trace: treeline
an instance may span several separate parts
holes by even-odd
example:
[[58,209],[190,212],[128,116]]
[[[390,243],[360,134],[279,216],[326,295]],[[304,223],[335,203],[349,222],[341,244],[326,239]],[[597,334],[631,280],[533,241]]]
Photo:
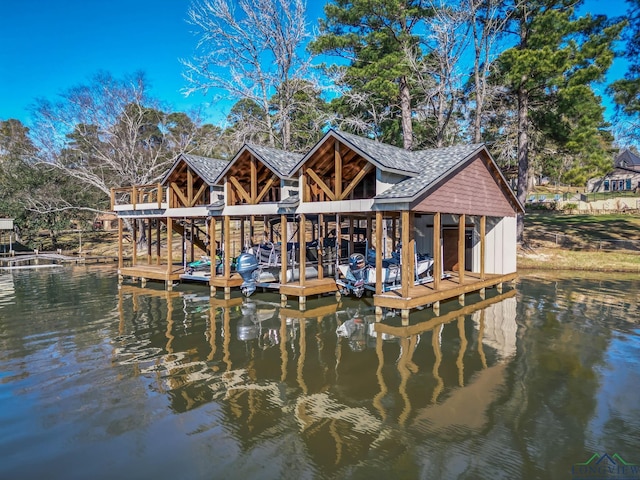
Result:
[[[310,24],[303,0],[195,0],[184,14],[200,36],[196,56],[182,60],[187,92],[206,91],[213,100],[232,99],[233,105],[223,125],[203,123],[201,112],[174,112],[151,95],[143,72],[120,78],[101,72],[85,84],[63,91],[56,101],[40,99],[33,105],[30,129],[17,120],[0,121],[0,215],[13,217],[24,233],[46,228],[55,231],[84,216],[89,222],[96,213],[108,209],[108,194],[111,187],[157,183],[177,154],[182,152],[229,159],[246,141],[303,153],[313,146],[327,128],[334,127],[408,149],[436,148],[462,143],[487,143],[497,162],[518,172],[518,196],[523,201],[534,177],[544,175],[561,184],[580,185],[610,169],[616,144],[636,142],[639,99],[640,0],[629,0],[625,19],[587,13],[581,0],[334,0],[327,2],[318,24]],[[629,67],[625,77],[607,86],[604,79],[616,55],[626,55]],[[615,125],[605,122],[603,99],[598,93],[606,88],[618,106]]]

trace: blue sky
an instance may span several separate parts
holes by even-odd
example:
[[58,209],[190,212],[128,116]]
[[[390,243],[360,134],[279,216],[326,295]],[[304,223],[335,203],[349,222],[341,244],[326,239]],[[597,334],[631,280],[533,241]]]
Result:
[[[185,18],[191,0],[4,0],[0,12],[0,120],[16,118],[29,125],[29,106],[39,97],[54,100],[59,93],[87,81],[101,69],[118,77],[141,70],[146,73],[153,96],[173,106],[175,111],[187,111],[193,107],[209,102],[210,98],[197,93],[187,98],[179,92],[187,85],[181,75],[183,68],[178,59],[192,57],[197,40]],[[611,16],[624,14],[626,7],[624,0],[589,0],[587,8],[595,13],[606,13]],[[312,27],[317,26],[317,18],[322,15],[322,0],[307,0],[309,21]],[[223,118],[227,106],[208,106],[210,119]],[[611,73],[615,76],[622,70],[618,68]]]

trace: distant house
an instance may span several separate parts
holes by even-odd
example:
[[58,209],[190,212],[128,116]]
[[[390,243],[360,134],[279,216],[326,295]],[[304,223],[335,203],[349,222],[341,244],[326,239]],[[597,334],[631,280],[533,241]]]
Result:
[[617,156],[614,161],[614,169],[603,177],[592,178],[587,183],[587,192],[594,192],[636,191],[640,190],[640,157],[629,150],[625,150]]
[[617,156],[614,162],[614,167],[619,168],[640,172],[640,157],[627,149],[625,150]]

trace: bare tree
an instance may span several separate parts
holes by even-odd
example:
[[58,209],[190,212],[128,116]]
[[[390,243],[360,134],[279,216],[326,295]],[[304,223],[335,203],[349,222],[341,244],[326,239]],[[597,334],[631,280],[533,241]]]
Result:
[[[311,59],[308,53],[301,57],[300,50],[308,37],[305,13],[305,2],[301,0],[202,0],[193,2],[188,11],[188,21],[199,29],[200,38],[196,47],[201,53],[190,60],[181,60],[186,69],[185,76],[190,85],[185,91],[189,94],[199,91],[213,90],[233,100],[249,100],[260,106],[264,111],[262,129],[267,136],[269,145],[274,146],[278,143],[286,150],[291,142],[291,100],[296,93],[295,88],[303,83],[292,80],[307,78]],[[272,104],[272,98],[277,98],[277,105]]]
[[405,55],[413,74],[413,81],[418,92],[419,103],[416,108],[418,118],[423,122],[431,124],[433,133],[433,146],[440,147],[454,143],[460,131],[460,127],[455,120],[455,115],[461,110],[460,105],[463,90],[462,85],[464,77],[461,71],[461,60],[468,44],[469,12],[459,6],[443,0],[431,0],[430,4],[433,15],[426,20],[428,33],[422,37],[423,51],[405,48]]
[[495,60],[499,52],[499,41],[520,1],[510,5],[502,0],[462,0],[462,8],[469,12],[473,43],[473,63],[474,107],[472,133],[473,141],[479,144],[482,140],[482,130],[485,117],[485,107],[490,103],[493,96],[499,93],[500,89],[491,88],[489,77]]
[[69,176],[108,195],[112,187],[153,183],[161,177],[177,154],[188,149],[197,131],[196,126],[181,114],[166,114],[161,111],[157,102],[148,96],[145,77],[139,74],[119,80],[106,73],[100,73],[94,77],[91,83],[73,88],[61,94],[61,99],[55,103],[45,99],[38,100],[33,110],[34,125],[31,135],[40,153],[40,160],[48,165],[59,169]]

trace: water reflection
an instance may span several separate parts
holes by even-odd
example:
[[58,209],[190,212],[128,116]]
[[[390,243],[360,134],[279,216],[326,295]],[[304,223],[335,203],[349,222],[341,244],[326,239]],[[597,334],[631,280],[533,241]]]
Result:
[[[172,410],[179,414],[215,401],[224,414],[221,420],[246,447],[277,437],[286,431],[296,431],[317,464],[331,470],[358,463],[379,449],[378,455],[392,455],[409,448],[411,435],[434,430],[460,429],[479,430],[486,422],[486,411],[503,382],[505,365],[516,353],[516,292],[512,290],[465,307],[451,308],[438,318],[431,312],[419,312],[421,319],[408,326],[400,326],[390,317],[377,323],[373,308],[361,302],[320,304],[304,311],[283,307],[268,296],[226,300],[171,292],[159,292],[123,287],[118,295],[119,333],[114,351],[114,363],[133,365],[137,373],[153,380],[152,389],[169,397]],[[217,426],[215,422],[197,427],[198,433]]]
[[170,293],[153,284],[141,289],[125,285],[119,291],[113,270],[66,269],[44,272],[17,272],[0,280],[6,288],[0,298],[0,412],[0,478],[340,478],[570,478],[570,465],[587,460],[594,453],[617,453],[630,463],[640,463],[640,403],[634,386],[640,378],[639,277],[532,274],[521,279],[515,291],[487,292],[486,300],[469,294],[466,307],[447,301],[436,318],[429,309],[412,313],[408,327],[392,315],[377,323],[369,299],[336,303],[334,297],[308,301],[305,313],[292,304],[282,308],[278,295],[257,292],[249,301],[210,299],[206,288],[181,286]]

